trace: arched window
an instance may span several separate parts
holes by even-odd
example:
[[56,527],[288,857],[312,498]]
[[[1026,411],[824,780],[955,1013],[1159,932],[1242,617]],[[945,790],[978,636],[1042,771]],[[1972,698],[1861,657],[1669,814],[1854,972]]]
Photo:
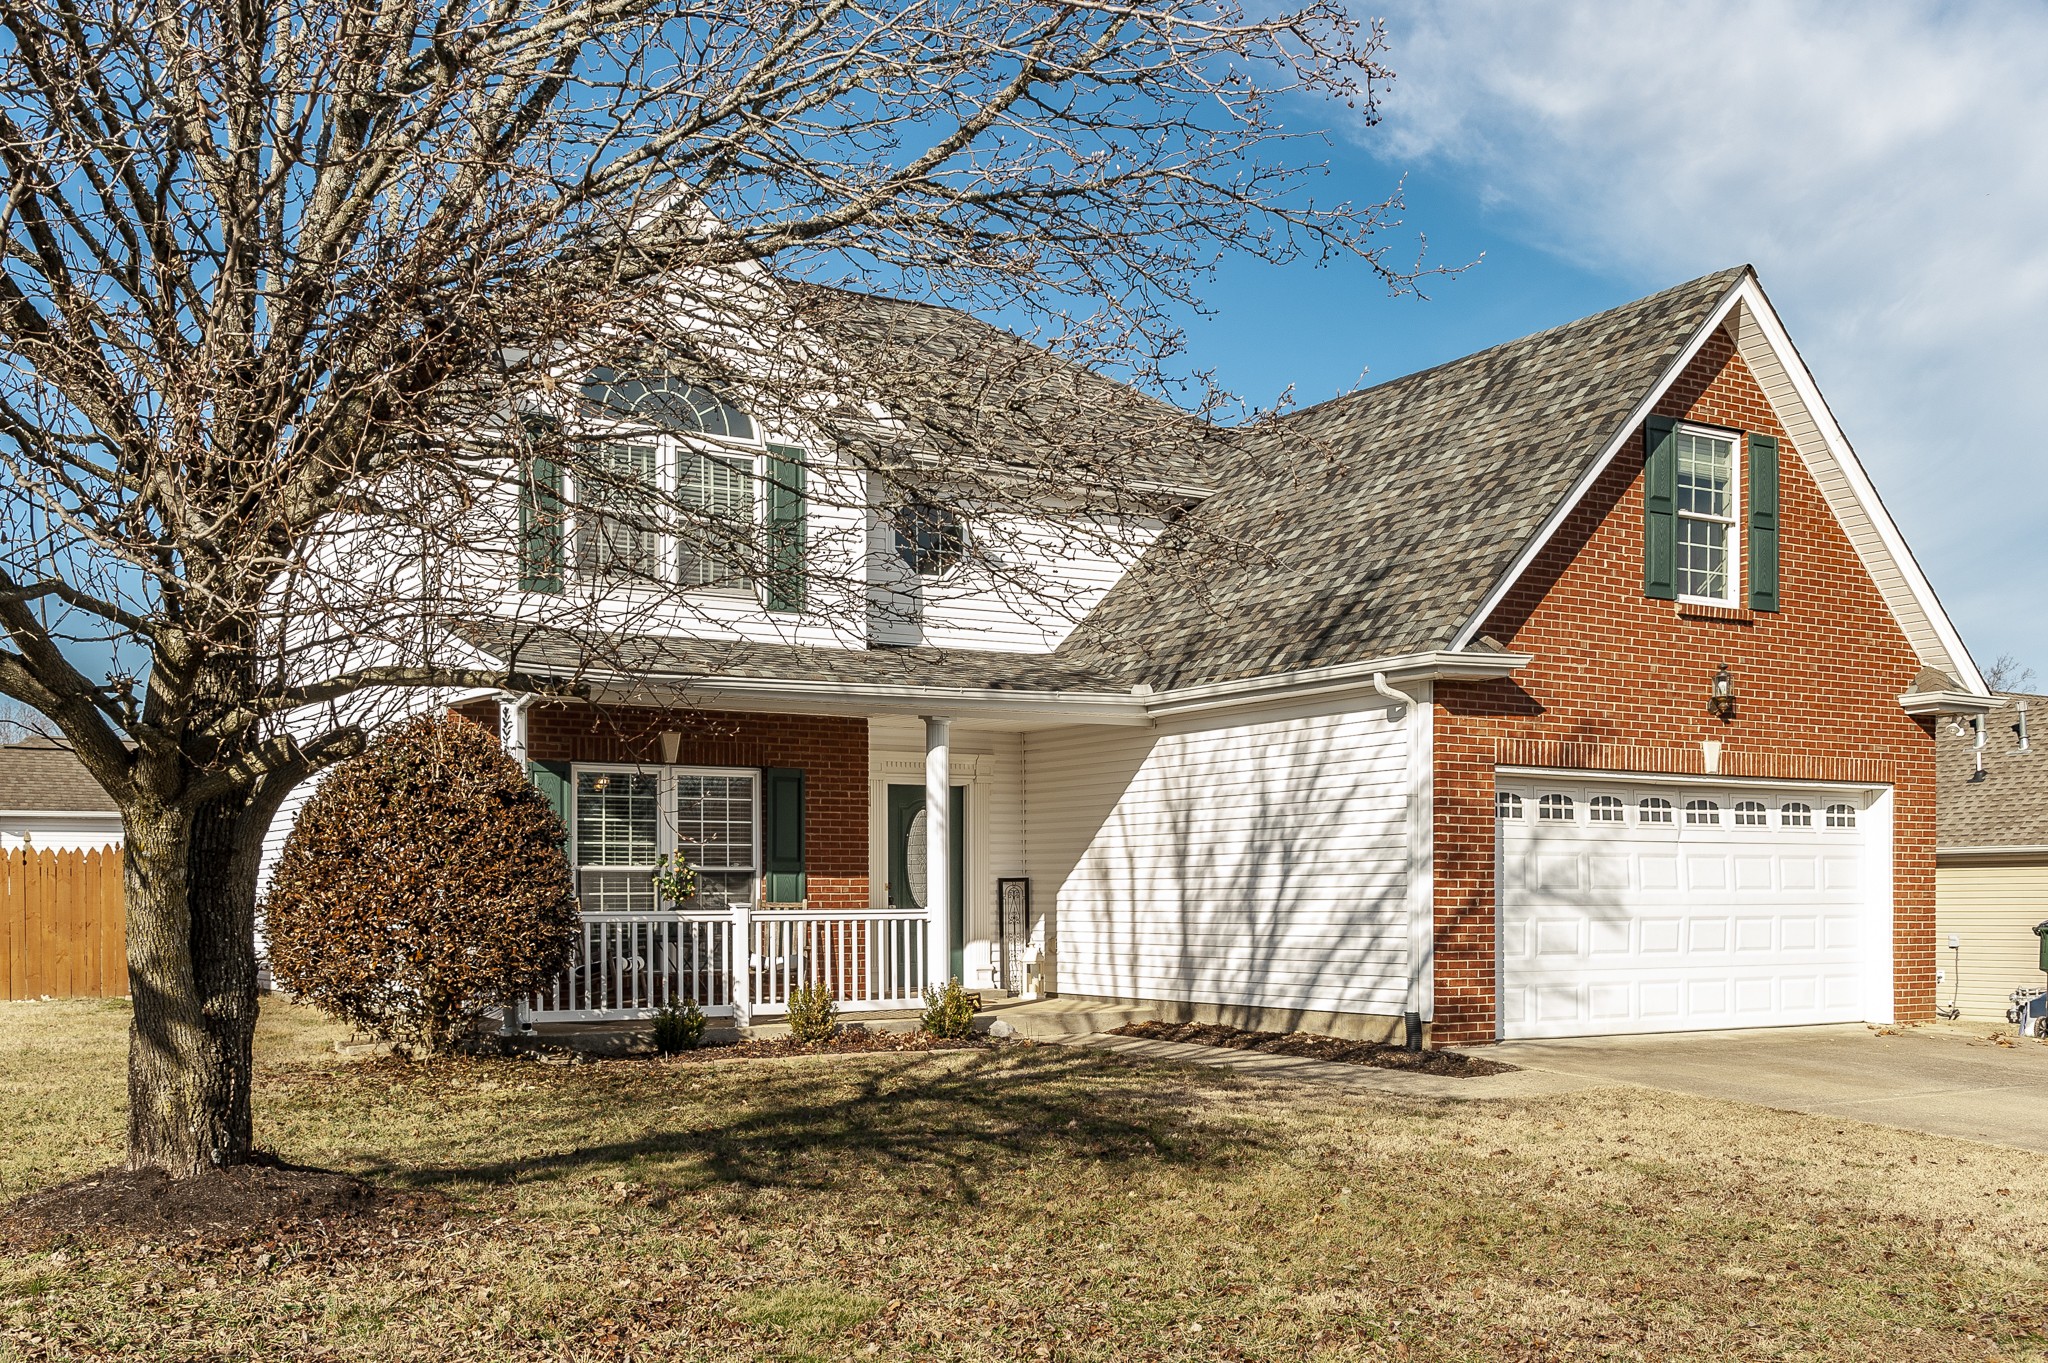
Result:
[[1781,827],[1811,827],[1813,823],[1812,809],[1810,805],[1800,802],[1787,802],[1781,805]]
[[1673,824],[1673,805],[1670,800],[1659,797],[1649,797],[1641,800],[1639,804],[1639,822],[1643,824]]
[[1559,793],[1550,793],[1539,797],[1538,821],[1569,822],[1574,821],[1574,803],[1570,796]]
[[1588,812],[1589,820],[1595,822],[1624,822],[1624,807],[1621,798],[1611,795],[1600,795],[1592,798],[1588,804]]
[[1768,823],[1768,813],[1765,804],[1754,800],[1743,800],[1734,805],[1734,823],[1738,826],[1761,827]]
[[753,419],[709,388],[669,375],[640,376],[608,368],[595,368],[583,384],[583,397],[605,415],[624,420],[639,420],[669,433],[702,435],[751,442],[757,438]]
[[1685,806],[1685,822],[1689,825],[1720,825],[1720,807],[1714,800],[1696,799],[1687,802]]
[[1836,803],[1828,806],[1826,812],[1826,827],[1833,829],[1854,829],[1857,823],[1857,811],[1853,805],[1845,803]]
[[1519,820],[1524,817],[1524,804],[1523,797],[1517,793],[1504,791],[1497,794],[1497,818]]

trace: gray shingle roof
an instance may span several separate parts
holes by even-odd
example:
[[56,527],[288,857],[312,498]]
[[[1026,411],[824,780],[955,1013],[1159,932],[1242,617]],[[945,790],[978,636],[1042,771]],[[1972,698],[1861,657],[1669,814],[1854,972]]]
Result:
[[855,366],[883,404],[907,418],[929,453],[984,469],[994,467],[1063,492],[1079,484],[1122,491],[1135,481],[1200,493],[1211,488],[1214,468],[1232,442],[1228,432],[1116,380],[1069,361],[992,324],[952,308],[856,292],[791,284],[803,320]]
[[0,747],[0,811],[118,812],[118,806],[88,773],[65,741],[53,739],[34,739]]
[[524,629],[513,633],[487,626],[464,631],[470,642],[491,657],[529,672],[583,680],[607,675],[816,681],[864,684],[1129,694],[1128,684],[1052,655],[984,650],[913,648],[842,649],[739,641],[707,641],[671,636],[600,633],[592,630]]
[[1748,272],[1742,267],[1713,274],[1616,309],[1310,408],[1250,432],[1221,489],[1189,514],[1182,529],[1202,543],[1201,566],[1191,569],[1156,550],[1117,586],[1061,650],[1062,657],[1157,686],[1187,685],[1443,648],[1723,298]]
[[[2048,847],[2048,696],[1999,692],[2012,703],[1986,716],[1985,779],[1974,780],[1974,733],[1956,734],[1948,720],[1937,721],[1937,847],[1943,849],[1969,847]],[[2019,753],[2017,701],[2028,702],[2031,752]]]

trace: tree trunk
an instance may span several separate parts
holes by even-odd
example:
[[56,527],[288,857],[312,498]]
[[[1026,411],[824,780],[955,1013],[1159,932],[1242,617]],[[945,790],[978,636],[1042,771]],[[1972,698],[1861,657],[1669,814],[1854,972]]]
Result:
[[246,792],[189,810],[172,808],[126,814],[125,876],[130,982],[134,1005],[130,1052],[128,1165],[132,1169],[159,1168],[177,1179],[248,1160],[252,1152],[251,1087],[253,1036],[257,1012],[254,912],[255,884],[261,844],[277,800],[251,800]]

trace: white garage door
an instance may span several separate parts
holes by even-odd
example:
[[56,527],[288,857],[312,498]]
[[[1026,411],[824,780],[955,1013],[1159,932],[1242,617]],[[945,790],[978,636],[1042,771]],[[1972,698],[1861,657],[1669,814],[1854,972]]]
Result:
[[1542,1037],[1846,1022],[1872,1018],[1871,970],[1890,957],[1871,900],[1890,896],[1872,872],[1870,848],[1890,844],[1865,794],[1837,788],[1698,786],[1586,777],[1558,781],[1503,775],[1498,783],[1502,1036]]

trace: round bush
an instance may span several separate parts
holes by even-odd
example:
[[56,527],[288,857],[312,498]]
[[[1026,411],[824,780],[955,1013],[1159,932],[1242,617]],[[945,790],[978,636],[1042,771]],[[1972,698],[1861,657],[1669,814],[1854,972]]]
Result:
[[551,982],[569,961],[578,931],[578,914],[559,818],[489,731],[458,717],[428,716],[413,721],[332,770],[301,811],[274,872],[264,907],[273,977],[289,993],[386,1040],[423,1052],[439,1050],[472,1026],[476,1013]]

